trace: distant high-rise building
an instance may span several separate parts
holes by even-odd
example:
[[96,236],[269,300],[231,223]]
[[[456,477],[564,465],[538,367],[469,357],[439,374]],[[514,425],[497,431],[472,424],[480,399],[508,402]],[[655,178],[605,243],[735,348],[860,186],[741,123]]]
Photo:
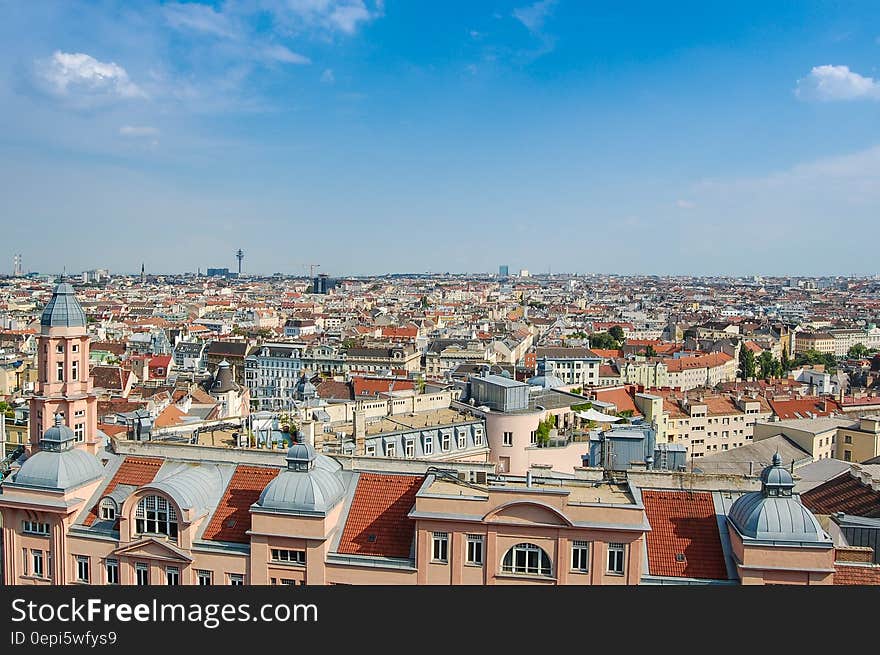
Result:
[[519,277],[526,278],[530,276],[529,270],[525,269],[521,269],[519,273]]
[[236,252],[236,258],[238,261],[238,276],[241,276],[242,270],[242,262],[244,258],[244,251],[239,248]]
[[503,265],[499,266],[499,276],[502,277],[508,277],[509,275],[509,269],[508,265]]
[[23,274],[22,267],[22,254],[16,254],[13,259],[13,276],[18,277]]
[[145,265],[146,264],[142,263],[141,276],[141,283],[144,284],[146,283]]
[[328,294],[337,284],[337,280],[334,279],[325,274],[319,274],[318,276],[313,278],[312,287],[312,293],[321,294]]
[[206,276],[211,277],[227,277],[231,274],[228,268],[207,268]]

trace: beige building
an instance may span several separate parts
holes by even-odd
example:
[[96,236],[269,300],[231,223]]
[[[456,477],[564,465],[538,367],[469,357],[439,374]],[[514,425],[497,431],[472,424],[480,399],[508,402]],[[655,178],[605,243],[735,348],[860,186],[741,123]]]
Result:
[[712,453],[728,451],[752,442],[756,422],[768,420],[773,412],[766,400],[759,397],[732,397],[725,395],[710,395],[678,394],[660,391],[653,391],[645,394],[636,394],[634,400],[636,405],[648,421],[657,424],[657,443],[676,443],[686,447],[689,458],[698,458]]
[[880,416],[864,416],[857,419],[835,416],[799,419],[790,419],[772,422],[762,422],[755,426],[755,440],[765,439],[782,434],[813,456],[814,460],[834,458],[845,461],[860,463],[880,455]]
[[795,332],[794,354],[801,354],[811,350],[827,354],[835,354],[835,338],[830,334],[826,332]]

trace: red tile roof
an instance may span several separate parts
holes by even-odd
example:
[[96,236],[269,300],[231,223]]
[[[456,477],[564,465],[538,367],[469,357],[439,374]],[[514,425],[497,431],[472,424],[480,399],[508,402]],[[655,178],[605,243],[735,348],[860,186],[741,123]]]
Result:
[[[647,543],[649,570],[651,575],[719,580],[726,580],[728,576],[713,502],[711,494],[703,492],[659,491],[643,490],[642,496],[651,531],[647,533]],[[684,554],[683,562],[676,561],[676,554]]]
[[[164,462],[164,458],[148,457],[139,457],[127,456],[114,475],[110,482],[102,493],[102,497],[111,494],[118,485],[131,485],[139,487],[151,482]],[[94,505],[84,521],[84,525],[92,525],[98,517],[98,506]]]
[[626,388],[614,388],[610,389],[596,389],[593,393],[597,401],[612,403],[616,406],[618,412],[629,410],[633,412],[633,416],[640,416],[642,415],[636,406],[632,397],[628,392]]
[[413,381],[387,378],[376,378],[352,377],[353,392],[356,398],[366,395],[370,396],[381,393],[389,393],[389,389],[394,391],[409,390],[414,390],[414,385]]
[[874,565],[850,565],[835,563],[835,572],[833,578],[833,585],[880,585],[880,566]]
[[250,543],[250,537],[246,533],[251,527],[250,506],[258,500],[263,490],[280,472],[279,468],[239,465],[236,469],[203,536],[206,540],[240,543]]
[[415,502],[415,496],[424,480],[424,476],[361,473],[338,549],[339,553],[405,558],[409,558],[415,531],[415,523],[407,517]]
[[814,513],[827,515],[839,512],[862,517],[880,517],[880,492],[875,491],[847,472],[823,483],[801,494],[801,500],[804,506]]
[[769,399],[769,402],[775,414],[781,419],[809,418],[809,414],[811,413],[817,416],[828,416],[832,413],[840,413],[842,410],[838,403],[830,398],[809,397],[801,399]]

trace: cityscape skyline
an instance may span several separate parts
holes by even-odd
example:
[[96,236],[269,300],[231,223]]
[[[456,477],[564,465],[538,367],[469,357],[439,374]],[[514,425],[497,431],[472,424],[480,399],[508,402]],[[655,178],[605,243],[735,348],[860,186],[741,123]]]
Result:
[[523,262],[536,272],[554,268],[666,274],[874,274],[855,237],[836,238],[832,226],[844,223],[852,236],[871,232],[880,200],[880,143],[876,132],[880,12],[874,3],[798,3],[797,8],[744,3],[728,8],[683,2],[672,8],[640,4],[623,11],[558,0],[453,3],[437,11],[404,3],[354,0],[181,3],[2,3],[0,11],[4,56],[0,71],[0,114],[7,128],[0,140],[0,172],[7,188],[3,224],[7,240],[31,270],[88,269],[98,246],[112,271],[128,267],[132,240],[155,271],[227,265],[230,241],[255,256],[244,267],[267,273],[290,270],[289,260],[323,261],[339,275],[405,270],[497,270],[498,262]]

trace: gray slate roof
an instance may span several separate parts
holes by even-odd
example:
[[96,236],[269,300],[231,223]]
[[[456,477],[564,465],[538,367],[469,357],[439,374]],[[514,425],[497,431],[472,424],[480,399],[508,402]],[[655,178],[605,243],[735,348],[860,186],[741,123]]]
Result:
[[85,327],[87,322],[85,314],[75,295],[73,287],[68,283],[61,283],[56,286],[52,297],[43,310],[40,323],[44,327]]

